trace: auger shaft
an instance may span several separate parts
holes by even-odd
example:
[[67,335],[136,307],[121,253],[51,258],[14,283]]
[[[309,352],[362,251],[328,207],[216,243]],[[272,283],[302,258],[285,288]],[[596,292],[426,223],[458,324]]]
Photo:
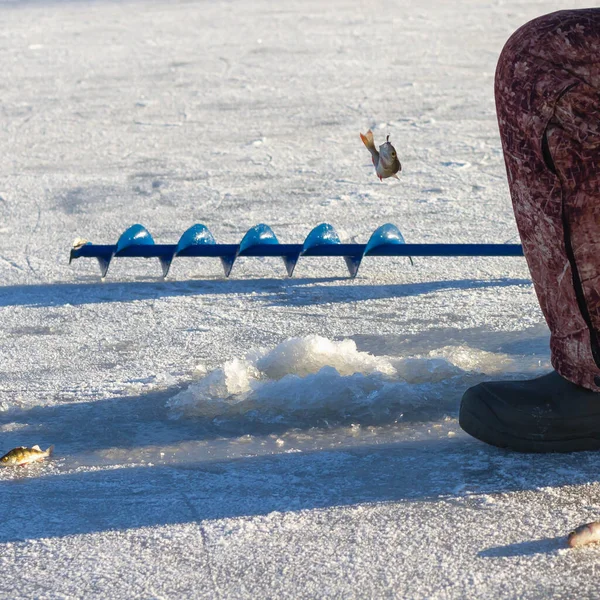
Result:
[[195,225],[184,233],[177,244],[155,244],[153,238],[142,225],[134,225],[124,232],[115,245],[101,245],[88,242],[73,248],[69,260],[85,257],[97,258],[104,278],[113,257],[126,257],[158,258],[163,268],[163,277],[167,274],[174,257],[202,257],[221,258],[227,277],[237,257],[241,256],[260,257],[283,257],[289,276],[291,276],[299,256],[339,256],[345,259],[352,277],[356,276],[361,260],[366,256],[443,257],[464,257],[468,256],[507,257],[523,256],[522,246],[518,244],[406,244],[401,233],[394,225],[388,224],[378,228],[366,244],[342,244],[332,225],[321,224],[310,233],[303,244],[280,244],[271,229],[266,225],[258,225],[248,231],[240,244],[217,244],[212,235],[204,225]]

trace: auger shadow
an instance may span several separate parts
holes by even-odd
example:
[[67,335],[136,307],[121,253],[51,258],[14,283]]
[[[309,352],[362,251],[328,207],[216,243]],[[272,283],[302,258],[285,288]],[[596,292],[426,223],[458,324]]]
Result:
[[304,306],[335,303],[405,297],[412,297],[444,290],[477,289],[531,285],[531,281],[527,279],[509,278],[501,278],[488,280],[468,279],[444,280],[412,283],[394,284],[363,284],[356,281],[351,285],[335,286],[317,286],[295,290],[291,293],[274,295],[268,302],[276,306]]
[[[19,306],[56,307],[68,304],[76,306],[99,303],[121,302],[182,296],[193,296],[231,294],[260,294],[266,303],[277,306],[299,306],[413,296],[451,289],[475,289],[527,285],[532,285],[529,279],[505,278],[488,280],[462,279],[396,284],[365,284],[342,277],[323,277],[325,278],[253,279],[240,280],[230,279],[195,279],[183,281],[153,280],[112,282],[92,281],[76,283],[57,283],[26,285],[0,286],[0,307]],[[329,285],[337,282],[345,282],[340,285]]]
[[242,280],[215,278],[211,279],[193,279],[182,281],[163,280],[157,279],[129,281],[104,281],[91,277],[89,281],[7,286],[0,287],[0,307],[17,306],[56,307],[68,304],[76,306],[81,305],[100,303],[122,302],[183,296],[200,296],[204,294],[227,294],[236,293],[240,294],[257,292],[272,293],[284,288],[327,282],[333,282],[345,279],[341,277],[331,278],[273,279],[250,279]]

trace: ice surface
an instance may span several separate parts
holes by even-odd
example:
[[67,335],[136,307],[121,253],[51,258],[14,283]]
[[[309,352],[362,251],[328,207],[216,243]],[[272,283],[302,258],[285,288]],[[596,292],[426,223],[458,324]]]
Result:
[[[226,281],[218,260],[176,260],[165,282],[157,260],[115,259],[103,284],[94,260],[67,261],[72,239],[113,244],[129,225],[143,223],[158,242],[174,243],[193,223],[205,223],[219,242],[238,243],[253,224],[268,223],[282,243],[301,243],[316,224],[330,222],[344,240],[365,243],[378,225],[396,223],[408,242],[517,242],[494,106],[493,74],[503,43],[521,24],[547,11],[586,6],[582,1],[475,0],[371,3],[350,0],[122,1],[0,1],[0,446],[55,445],[55,457],[27,468],[0,470],[0,597],[7,598],[520,598],[598,598],[597,549],[563,552],[565,536],[575,526],[598,518],[600,461],[594,452],[570,456],[522,456],[487,447],[462,433],[456,420],[460,396],[468,386],[486,379],[534,376],[548,368],[548,335],[524,260],[503,258],[443,259],[364,258],[358,279],[348,280],[342,258],[304,258],[288,280],[281,259],[240,258]],[[403,164],[401,181],[379,182],[357,133],[371,127],[381,140],[389,132]]]

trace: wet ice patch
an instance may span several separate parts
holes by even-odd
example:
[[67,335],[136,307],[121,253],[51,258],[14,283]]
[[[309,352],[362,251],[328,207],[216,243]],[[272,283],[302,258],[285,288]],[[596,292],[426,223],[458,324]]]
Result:
[[460,375],[463,371],[447,359],[435,356],[433,357],[417,357],[401,358],[394,362],[397,376],[407,382],[412,384],[427,383],[437,383],[450,378]]
[[358,350],[354,340],[333,341],[317,335],[288,339],[271,350],[254,352],[243,359],[234,359],[206,374],[167,402],[173,417],[186,416],[213,419],[241,419],[257,422],[279,422],[294,425],[308,425],[321,423],[340,424],[356,421],[363,423],[377,423],[440,417],[444,413],[456,411],[458,400],[465,388],[492,375],[537,371],[540,363],[523,365],[520,361],[505,354],[489,352],[463,346],[451,346],[432,351],[425,355],[405,356],[377,356]]
[[506,375],[518,373],[527,373],[550,368],[549,362],[534,356],[514,356],[501,352],[494,352],[477,349],[464,345],[458,346],[445,346],[437,350],[430,352],[430,356],[439,356],[462,371],[484,373],[492,375]]

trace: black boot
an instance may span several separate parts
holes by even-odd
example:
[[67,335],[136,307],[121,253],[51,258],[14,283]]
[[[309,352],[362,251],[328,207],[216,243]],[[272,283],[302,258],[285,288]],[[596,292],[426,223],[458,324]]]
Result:
[[506,381],[481,383],[467,390],[462,399],[459,418],[460,425],[467,433],[489,444],[522,452],[568,452],[600,449],[600,394],[578,386],[561,377],[557,372],[528,381]]

